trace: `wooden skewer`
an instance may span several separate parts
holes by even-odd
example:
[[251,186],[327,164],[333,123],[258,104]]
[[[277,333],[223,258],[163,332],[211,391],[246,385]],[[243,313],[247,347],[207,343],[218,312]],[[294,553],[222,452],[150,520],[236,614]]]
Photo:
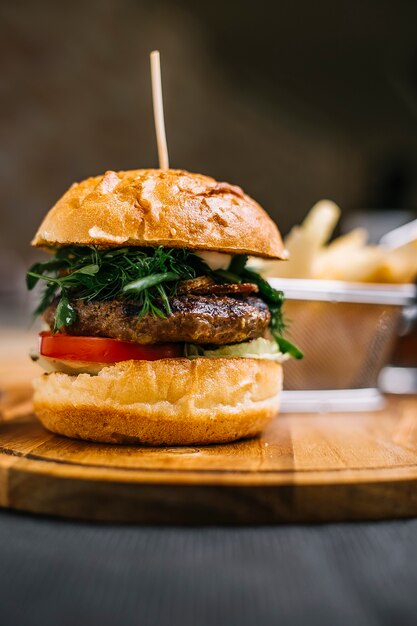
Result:
[[169,164],[168,153],[165,129],[162,92],[160,60],[160,52],[156,50],[150,53],[150,57],[152,90],[154,117],[158,152],[159,164],[160,169],[169,169]]

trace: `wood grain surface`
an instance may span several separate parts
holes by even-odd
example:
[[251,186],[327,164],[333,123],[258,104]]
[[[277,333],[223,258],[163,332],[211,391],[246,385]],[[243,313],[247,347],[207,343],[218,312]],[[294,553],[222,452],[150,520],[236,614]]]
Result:
[[224,445],[201,447],[156,448],[94,444],[57,436],[44,430],[32,414],[30,380],[38,371],[29,364],[4,358],[0,363],[0,506],[23,511],[92,520],[169,524],[234,524],[398,518],[417,515],[417,397],[388,398],[386,409],[375,413],[291,414],[278,416],[260,438]]

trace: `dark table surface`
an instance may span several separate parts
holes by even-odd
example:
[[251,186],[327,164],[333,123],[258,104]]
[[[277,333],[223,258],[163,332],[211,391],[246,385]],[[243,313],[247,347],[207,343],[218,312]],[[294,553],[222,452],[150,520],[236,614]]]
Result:
[[386,625],[405,626],[417,624],[417,520],[312,526],[289,526],[254,528],[157,528],[79,523],[19,515],[1,511],[0,519],[0,624],[22,626],[118,625],[129,626],[167,625],[196,626],[296,625],[369,626]]

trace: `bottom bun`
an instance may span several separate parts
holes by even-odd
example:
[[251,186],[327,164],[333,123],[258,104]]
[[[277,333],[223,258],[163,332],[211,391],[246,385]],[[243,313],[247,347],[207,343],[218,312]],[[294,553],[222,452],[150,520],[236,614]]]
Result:
[[282,386],[282,366],[269,360],[240,358],[194,359],[172,358],[155,361],[125,361],[106,367],[96,376],[88,374],[70,375],[62,373],[46,374],[34,381],[35,390],[34,401],[35,413],[46,428],[61,435],[97,442],[156,445],[204,444],[228,442],[260,433],[278,410],[280,393]]

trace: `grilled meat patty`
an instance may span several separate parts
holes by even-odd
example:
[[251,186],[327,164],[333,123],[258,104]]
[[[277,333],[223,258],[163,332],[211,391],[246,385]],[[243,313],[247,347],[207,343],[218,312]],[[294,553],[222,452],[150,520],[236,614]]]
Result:
[[[148,315],[139,319],[140,306],[133,301],[116,300],[87,302],[78,299],[71,302],[77,314],[77,321],[69,327],[61,329],[64,334],[107,337],[143,344],[149,344],[167,342],[183,342],[199,344],[213,344],[222,345],[242,342],[262,336],[270,323],[270,313],[266,304],[259,298],[250,296],[243,298],[225,296],[185,294],[169,298],[172,314],[165,318]],[[44,320],[53,328],[57,302],[53,302],[44,313]]]

